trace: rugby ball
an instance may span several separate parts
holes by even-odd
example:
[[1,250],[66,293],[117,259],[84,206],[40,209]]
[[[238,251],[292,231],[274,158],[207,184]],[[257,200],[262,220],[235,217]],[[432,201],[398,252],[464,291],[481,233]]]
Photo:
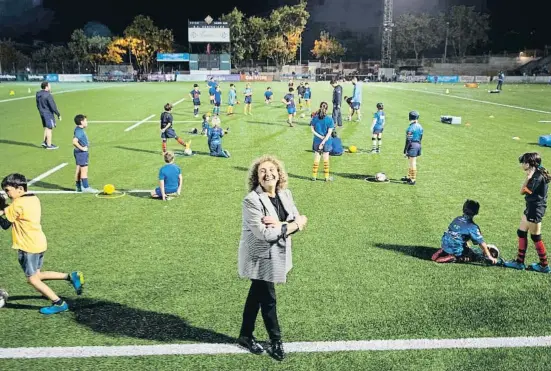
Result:
[[0,289],[0,308],[4,307],[8,300],[9,295],[8,294],[6,290]]
[[387,177],[385,173],[380,173],[382,172],[375,174],[375,180],[379,182],[383,182],[387,180]]
[[496,245],[490,244],[487,245],[487,246],[492,257],[496,259],[499,258],[500,254],[500,252]]

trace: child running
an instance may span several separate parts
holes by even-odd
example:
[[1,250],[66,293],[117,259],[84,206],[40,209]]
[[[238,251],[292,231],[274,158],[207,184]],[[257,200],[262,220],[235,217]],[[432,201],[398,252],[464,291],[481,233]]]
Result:
[[525,259],[528,243],[527,235],[529,231],[539,257],[540,263],[533,263],[529,266],[532,270],[543,273],[550,273],[545,245],[541,237],[542,227],[542,221],[545,214],[548,189],[549,182],[551,181],[551,173],[541,165],[542,161],[540,153],[533,153],[524,153],[519,159],[522,169],[525,173],[526,177],[520,191],[521,195],[525,195],[526,207],[522,216],[519,227],[517,231],[518,241],[518,252],[516,260],[509,261],[504,263],[505,267],[523,270],[525,269]]

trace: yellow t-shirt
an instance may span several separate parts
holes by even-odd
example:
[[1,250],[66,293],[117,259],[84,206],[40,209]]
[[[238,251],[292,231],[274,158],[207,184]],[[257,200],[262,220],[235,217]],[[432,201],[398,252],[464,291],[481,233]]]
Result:
[[47,242],[46,237],[42,230],[41,223],[41,207],[40,200],[35,195],[25,195],[14,200],[11,205],[5,209],[5,214],[7,218],[12,224],[12,235],[13,243],[12,248],[30,253],[39,253],[44,252],[47,248]]

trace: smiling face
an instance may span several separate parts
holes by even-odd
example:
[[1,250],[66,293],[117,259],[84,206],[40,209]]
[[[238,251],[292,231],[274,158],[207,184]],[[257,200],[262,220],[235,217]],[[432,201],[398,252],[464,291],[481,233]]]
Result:
[[279,175],[278,170],[276,165],[270,161],[267,161],[260,164],[258,168],[258,179],[259,183],[264,190],[271,189],[275,188],[279,180]]

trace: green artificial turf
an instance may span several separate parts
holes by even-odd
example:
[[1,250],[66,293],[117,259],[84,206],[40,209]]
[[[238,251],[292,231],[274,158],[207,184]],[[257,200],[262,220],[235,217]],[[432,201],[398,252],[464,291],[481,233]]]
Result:
[[[277,286],[278,311],[285,341],[310,341],[520,336],[541,336],[551,334],[549,287],[551,276],[475,265],[438,265],[429,261],[450,221],[461,213],[462,202],[469,197],[482,203],[477,219],[486,240],[498,246],[506,259],[516,254],[516,231],[525,202],[518,192],[523,179],[517,157],[525,151],[539,151],[550,168],[551,150],[537,146],[538,136],[551,133],[551,126],[538,120],[551,120],[551,114],[462,100],[457,96],[550,112],[551,85],[505,85],[502,94],[487,94],[488,86],[470,90],[460,85],[398,84],[365,84],[361,123],[347,121],[339,132],[344,144],[370,150],[370,121],[377,102],[384,102],[387,120],[381,155],[359,153],[330,158],[334,183],[311,182],[312,140],[308,118],[298,117],[294,129],[285,124],[287,113],[279,101],[285,93],[286,83],[271,83],[276,101],[269,107],[262,102],[266,83],[254,83],[253,116],[243,116],[243,105],[236,105],[234,117],[222,116],[222,126],[231,128],[222,145],[233,154],[230,159],[210,158],[205,138],[186,133],[193,128],[201,129],[188,95],[193,83],[138,83],[134,84],[53,84],[54,91],[88,89],[54,96],[63,118],[54,133],[55,152],[41,149],[42,128],[29,85],[2,84],[0,94],[15,88],[17,97],[31,98],[0,103],[0,177],[18,171],[31,179],[66,161],[70,165],[35,184],[31,190],[74,189],[74,162],[71,144],[75,114],[85,113],[90,121],[140,121],[153,114],[156,121],[165,103],[187,98],[173,110],[176,122],[175,129],[185,140],[192,139],[193,157],[176,157],[185,177],[182,196],[169,202],[153,201],[144,194],[130,194],[118,199],[98,199],[93,195],[41,194],[43,225],[49,244],[44,269],[60,271],[82,270],[86,278],[85,294],[77,298],[67,282],[53,282],[50,286],[69,301],[74,310],[46,319],[36,310],[46,303],[25,282],[8,232],[0,233],[0,285],[13,295],[9,306],[0,310],[0,347],[122,345],[191,342],[228,342],[238,335],[242,310],[249,283],[237,276],[237,253],[241,224],[241,201],[246,193],[247,168],[256,157],[270,153],[282,158],[290,175],[289,185],[299,209],[310,220],[305,231],[294,237],[293,266],[286,285]],[[87,131],[90,141],[90,184],[97,189],[110,182],[121,190],[154,189],[159,168],[163,165],[158,123],[145,123],[125,133],[131,123],[90,123]],[[513,350],[372,352],[290,355],[288,369],[342,369],[346,363],[357,370],[374,361],[373,369],[491,369],[496,363],[504,369],[517,368],[519,359],[538,370],[538,359],[548,357],[543,349]],[[266,369],[272,364],[266,360],[244,355],[215,356],[124,358],[101,359],[100,366],[153,368]],[[418,162],[418,183],[413,187],[394,182],[382,184],[365,182],[364,178],[382,171],[395,180],[407,174],[407,163],[402,154],[409,110],[418,110],[424,130],[423,153]],[[92,367],[94,360],[0,361],[8,367]],[[313,107],[331,99],[331,86],[312,82]],[[440,124],[440,115],[462,116],[463,125]],[[211,109],[203,87],[201,114]],[[528,263],[537,260],[534,248],[528,247]],[[259,318],[256,337],[267,338]],[[228,83],[222,83],[224,114]],[[551,241],[544,218],[543,241]],[[179,152],[183,147],[171,140],[168,147]],[[351,85],[346,84],[345,95],[353,93]],[[237,84],[240,99],[245,85]]]

